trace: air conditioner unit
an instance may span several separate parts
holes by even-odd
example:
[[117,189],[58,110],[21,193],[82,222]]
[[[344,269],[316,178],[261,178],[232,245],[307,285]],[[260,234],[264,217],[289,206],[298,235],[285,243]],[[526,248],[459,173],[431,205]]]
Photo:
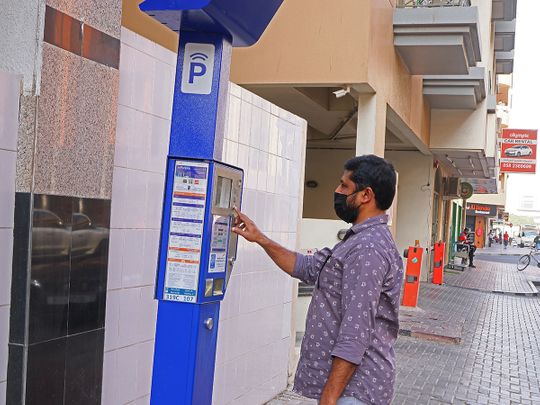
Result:
[[444,183],[444,193],[443,197],[445,200],[456,199],[461,198],[461,179],[456,177],[451,177],[449,178],[445,178]]

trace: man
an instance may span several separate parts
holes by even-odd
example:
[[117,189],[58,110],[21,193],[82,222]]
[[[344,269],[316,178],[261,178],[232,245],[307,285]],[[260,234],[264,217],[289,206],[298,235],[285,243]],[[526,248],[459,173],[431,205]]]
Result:
[[535,249],[540,251],[540,231],[537,236],[535,238],[533,244],[534,242],[534,245]]
[[474,262],[474,254],[476,250],[476,246],[472,243],[470,241],[468,236],[470,231],[469,228],[464,228],[463,232],[460,234],[459,239],[458,239],[461,244],[464,245],[468,246],[469,264],[468,266],[472,268],[476,268],[476,267],[473,262]]
[[509,241],[509,235],[507,231],[505,231],[503,237],[504,245],[504,249],[508,249],[507,248]]
[[233,231],[253,242],[258,243],[282,270],[308,284],[315,286],[306,321],[306,330],[295,380],[294,390],[305,396],[319,400],[319,405],[391,404],[395,374],[395,357],[393,348],[399,330],[398,319],[399,299],[403,276],[402,261],[388,228],[385,212],[391,205],[395,194],[396,176],[393,166],[383,159],[373,155],[355,157],[345,163],[345,170],[334,195],[335,212],[343,221],[353,224],[343,240],[332,249],[326,248],[310,256],[292,252],[266,237],[248,217],[239,212]]

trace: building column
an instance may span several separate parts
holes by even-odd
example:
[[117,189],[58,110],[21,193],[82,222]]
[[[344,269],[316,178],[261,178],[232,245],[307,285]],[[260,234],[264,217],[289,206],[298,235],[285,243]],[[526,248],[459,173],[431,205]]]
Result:
[[384,157],[386,125],[386,104],[383,98],[375,93],[362,93],[358,95],[358,118],[357,127],[356,150],[356,156],[368,154],[373,154]]
[[398,192],[399,196],[397,203],[396,232],[395,238],[399,251],[403,252],[408,247],[414,245],[415,240],[419,240],[420,246],[425,249],[422,263],[421,276],[421,281],[427,281],[429,273],[429,261],[430,255],[428,250],[431,245],[431,235],[433,207],[433,191],[434,173],[432,157],[416,151],[393,151],[387,153],[385,158],[391,162],[399,174]]
[[0,42],[0,69],[18,75],[22,81],[17,113],[16,166],[13,223],[13,258],[10,269],[0,268],[0,272],[12,272],[7,382],[5,403],[16,405],[47,404],[100,404],[103,362],[111,196],[118,100],[121,11],[121,0],[108,1],[105,8],[93,2],[32,1],[20,2],[9,0],[0,17],[0,26],[6,27],[7,34]]

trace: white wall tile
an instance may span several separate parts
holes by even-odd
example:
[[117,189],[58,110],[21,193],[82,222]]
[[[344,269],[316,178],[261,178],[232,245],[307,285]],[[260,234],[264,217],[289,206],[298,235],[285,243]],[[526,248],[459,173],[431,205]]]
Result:
[[125,404],[137,398],[137,373],[138,353],[138,349],[137,345],[127,347],[117,350],[117,361],[116,388],[118,392],[118,400],[117,404]]
[[15,151],[17,150],[18,119],[19,111],[19,98],[21,77],[11,74],[3,72],[0,72],[0,149]]
[[122,270],[122,288],[138,287],[143,285],[144,255],[144,229],[130,229],[125,230],[124,243],[124,250]]
[[160,231],[156,229],[144,230],[145,235],[144,238],[143,268],[142,281],[143,285],[154,285],[156,275],[159,246]]
[[6,405],[6,390],[7,386],[6,382],[0,382],[0,405]]
[[123,202],[122,210],[125,210],[126,220],[125,227],[136,228],[142,228],[146,227],[147,221],[146,215],[147,195],[147,187],[150,175],[148,172],[133,170],[128,170],[126,196],[126,198]]
[[250,139],[249,143],[252,148],[260,149],[261,141],[261,131],[262,119],[263,111],[259,108],[254,105],[251,111],[251,122],[250,135]]
[[102,405],[112,405],[121,404],[118,400],[118,391],[117,387],[118,381],[118,370],[117,359],[118,351],[114,351],[110,352],[104,352],[103,366],[102,389]]
[[165,180],[164,174],[150,172],[146,174],[147,182],[147,198],[144,217],[146,218],[145,224],[147,228],[155,229],[159,229],[161,225],[162,208],[163,198],[163,192]]
[[109,351],[120,347],[120,333],[119,329],[120,325],[120,306],[122,295],[122,290],[113,290],[107,292],[106,312],[105,327],[104,350]]
[[267,183],[269,167],[269,154],[265,151],[260,151],[259,154],[258,176],[257,187],[258,191],[267,191]]
[[239,143],[238,148],[238,155],[237,166],[243,169],[244,171],[244,183],[245,185],[249,176],[248,170],[249,162],[249,147],[245,145]]
[[139,312],[140,292],[140,288],[132,288],[128,289],[124,289],[120,290],[119,315],[119,329],[118,342],[120,346],[132,345],[141,341],[139,322],[140,316]]
[[127,211],[125,206],[128,201],[127,186],[129,174],[130,170],[115,166],[113,170],[112,196],[111,207],[111,228],[125,228],[126,226]]
[[136,390],[137,396],[143,396],[151,391],[152,371],[153,357],[154,347],[153,340],[149,342],[145,342],[137,345],[137,367]]
[[0,306],[6,305],[10,305],[10,297],[12,266],[13,240],[13,230],[10,228],[0,228]]
[[119,104],[124,106],[133,107],[134,89],[136,84],[135,82],[134,69],[136,61],[136,50],[122,42],[121,46],[119,68],[120,75],[119,92]]
[[6,368],[8,357],[8,347],[9,325],[9,318],[10,310],[9,306],[0,307],[0,381],[3,381],[7,379],[7,366]]
[[118,111],[115,145],[114,166],[128,167],[128,158],[130,146],[132,139],[133,132],[135,129],[134,122],[136,111],[128,107],[119,104]]
[[242,95],[242,89],[240,86],[236,84],[231,82],[229,90],[230,94],[240,99],[241,99]]
[[15,198],[15,187],[16,153],[11,151],[0,150],[0,172],[2,176],[2,181],[0,181],[0,228],[13,227],[13,222]]
[[229,96],[228,114],[227,119],[227,131],[225,135],[226,138],[233,141],[238,142],[239,138],[240,118],[241,104],[241,100],[237,97],[231,94]]
[[250,137],[252,114],[253,108],[251,104],[243,102],[241,105],[240,117],[239,132],[239,143],[246,145],[250,145]]
[[122,276],[124,253],[124,246],[125,230],[112,228],[110,231],[109,240],[109,258],[108,265],[107,288],[108,290],[117,289],[122,287]]

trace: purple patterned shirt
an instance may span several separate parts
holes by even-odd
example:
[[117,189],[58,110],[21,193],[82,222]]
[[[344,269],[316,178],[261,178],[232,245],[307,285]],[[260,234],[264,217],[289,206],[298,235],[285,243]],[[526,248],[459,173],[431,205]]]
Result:
[[344,391],[343,396],[356,398],[364,402],[374,404],[391,404],[395,375],[395,356],[393,347],[398,335],[398,315],[400,292],[403,276],[403,264],[387,225],[388,217],[383,214],[351,227],[344,240],[331,249],[325,248],[311,256],[297,255],[293,276],[315,287],[306,320],[306,332],[303,338],[299,363],[295,378],[294,391],[310,398],[320,398],[330,372],[333,356],[344,359],[359,366]]

